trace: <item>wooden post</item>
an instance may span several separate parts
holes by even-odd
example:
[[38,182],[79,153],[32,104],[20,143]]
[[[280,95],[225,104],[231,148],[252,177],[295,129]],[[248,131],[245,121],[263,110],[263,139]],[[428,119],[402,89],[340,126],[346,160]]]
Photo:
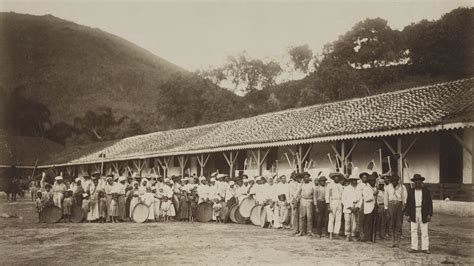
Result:
[[397,172],[401,179],[401,183],[404,183],[403,168],[403,159],[402,142],[402,137],[400,136],[398,137],[397,138],[397,147],[398,161],[397,159],[398,170]]

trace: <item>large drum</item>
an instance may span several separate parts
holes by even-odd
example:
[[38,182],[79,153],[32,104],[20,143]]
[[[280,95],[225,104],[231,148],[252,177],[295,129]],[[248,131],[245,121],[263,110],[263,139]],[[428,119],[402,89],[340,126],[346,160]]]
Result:
[[261,209],[260,216],[260,226],[263,228],[267,228],[270,224],[270,222],[268,220],[266,210],[263,206]]
[[239,206],[240,205],[236,204],[234,205],[230,208],[229,215],[230,220],[234,223],[238,223],[235,216],[237,210]]
[[86,217],[86,213],[84,211],[81,206],[76,205],[72,207],[71,210],[70,220],[75,223],[81,223],[84,219]]
[[242,216],[241,215],[239,210],[240,208],[239,206],[235,212],[235,218],[237,222],[237,223],[242,224],[246,224],[248,222],[248,218],[246,218]]
[[147,221],[149,214],[149,207],[145,204],[143,203],[139,203],[133,208],[131,217],[133,222],[139,223],[143,223]]
[[260,216],[262,207],[259,205],[257,205],[253,207],[250,215],[250,220],[252,223],[253,224],[257,226],[260,226]]
[[196,217],[199,222],[208,222],[212,220],[212,216],[213,212],[212,203],[206,202],[200,202],[202,203],[198,204],[196,212]]
[[250,215],[252,208],[256,205],[256,201],[252,198],[248,197],[244,199],[243,199],[239,206],[239,212],[241,216],[247,219],[251,216]]
[[44,208],[41,213],[42,213],[41,221],[45,223],[55,223],[59,222],[62,218],[62,209],[56,206],[50,206],[45,208]]

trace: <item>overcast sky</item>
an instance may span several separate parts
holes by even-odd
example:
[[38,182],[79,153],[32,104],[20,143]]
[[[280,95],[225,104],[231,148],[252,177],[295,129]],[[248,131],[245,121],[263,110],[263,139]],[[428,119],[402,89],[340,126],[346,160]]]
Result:
[[228,55],[236,54],[244,50],[252,57],[263,58],[267,57],[275,58],[284,53],[287,48],[292,45],[308,44],[316,53],[320,52],[324,44],[333,40],[350,29],[355,23],[366,18],[380,17],[386,19],[392,28],[401,29],[405,26],[423,19],[433,20],[460,6],[473,6],[472,1],[445,0],[441,1],[408,1],[400,0],[396,2],[378,1],[353,1],[303,2],[265,1],[261,2],[245,1],[199,2],[195,1],[180,2],[136,1],[80,1],[76,0],[48,1],[26,1],[22,0],[8,1],[0,0],[0,10],[39,15],[49,14],[87,26],[96,27],[124,38],[143,47],[157,55],[191,71],[223,63]]

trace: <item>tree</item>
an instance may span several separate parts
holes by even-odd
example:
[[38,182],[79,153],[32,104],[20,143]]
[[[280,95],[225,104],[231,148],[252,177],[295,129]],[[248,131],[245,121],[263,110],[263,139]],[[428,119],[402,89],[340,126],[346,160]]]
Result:
[[259,59],[253,59],[248,57],[244,52],[236,56],[229,56],[226,63],[223,66],[219,67],[197,72],[197,74],[212,81],[217,85],[221,85],[225,81],[233,84],[233,92],[241,92],[245,94],[255,90],[258,90],[276,85],[276,78],[283,70],[278,62],[271,60],[264,61]]
[[76,129],[72,131],[73,135],[85,135],[83,136],[76,136],[74,137],[82,142],[89,142],[111,140],[127,136],[139,134],[143,132],[139,123],[131,119],[127,116],[123,116],[119,118],[115,117],[110,107],[106,107],[100,109],[95,112],[90,110],[82,117],[76,117],[72,126]]
[[468,77],[474,74],[474,30],[473,26],[474,16],[474,8],[458,8],[442,16],[441,20],[433,21],[422,20],[418,23],[409,25],[403,29],[403,39],[409,52],[410,60],[414,74],[446,75],[452,78]]
[[2,123],[2,127],[4,127],[9,134],[27,136],[44,137],[45,132],[47,127],[51,125],[50,116],[51,114],[48,108],[43,104],[32,99],[29,99],[23,96],[24,87],[20,86],[21,87],[14,88],[12,93],[10,94],[3,93],[1,104],[3,108],[2,112],[4,115]]
[[348,64],[356,68],[369,68],[381,67],[401,63],[403,62],[406,56],[400,39],[400,32],[392,29],[387,25],[387,21],[381,18],[367,19],[356,24],[352,30],[341,36],[335,41],[324,48],[324,59],[333,61],[338,65]]
[[293,46],[288,49],[288,53],[290,57],[291,62],[293,65],[293,69],[296,71],[300,71],[306,74],[309,72],[310,63],[313,58],[313,53],[312,51],[306,43],[305,45],[295,46]]

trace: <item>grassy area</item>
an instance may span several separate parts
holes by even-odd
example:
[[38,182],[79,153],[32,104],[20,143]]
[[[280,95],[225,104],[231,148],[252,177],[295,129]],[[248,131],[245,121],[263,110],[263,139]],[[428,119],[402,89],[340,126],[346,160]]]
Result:
[[389,241],[379,241],[375,243],[357,243],[338,240],[330,241],[326,238],[319,239],[307,237],[292,237],[289,231],[262,228],[250,225],[202,223],[191,224],[178,222],[137,224],[133,223],[107,224],[73,224],[69,223],[51,224],[38,224],[34,204],[27,201],[8,203],[3,200],[0,204],[0,213],[16,213],[23,218],[0,218],[0,256],[3,264],[78,264],[99,263],[103,264],[122,263],[157,263],[161,265],[180,264],[311,264],[319,263],[326,264],[385,264],[440,263],[446,260],[457,263],[473,264],[474,260],[471,252],[474,248],[473,240],[474,218],[463,218],[448,216],[435,216],[430,224],[431,255],[406,253],[410,246],[408,224],[404,222],[404,235],[402,249],[391,249]]

